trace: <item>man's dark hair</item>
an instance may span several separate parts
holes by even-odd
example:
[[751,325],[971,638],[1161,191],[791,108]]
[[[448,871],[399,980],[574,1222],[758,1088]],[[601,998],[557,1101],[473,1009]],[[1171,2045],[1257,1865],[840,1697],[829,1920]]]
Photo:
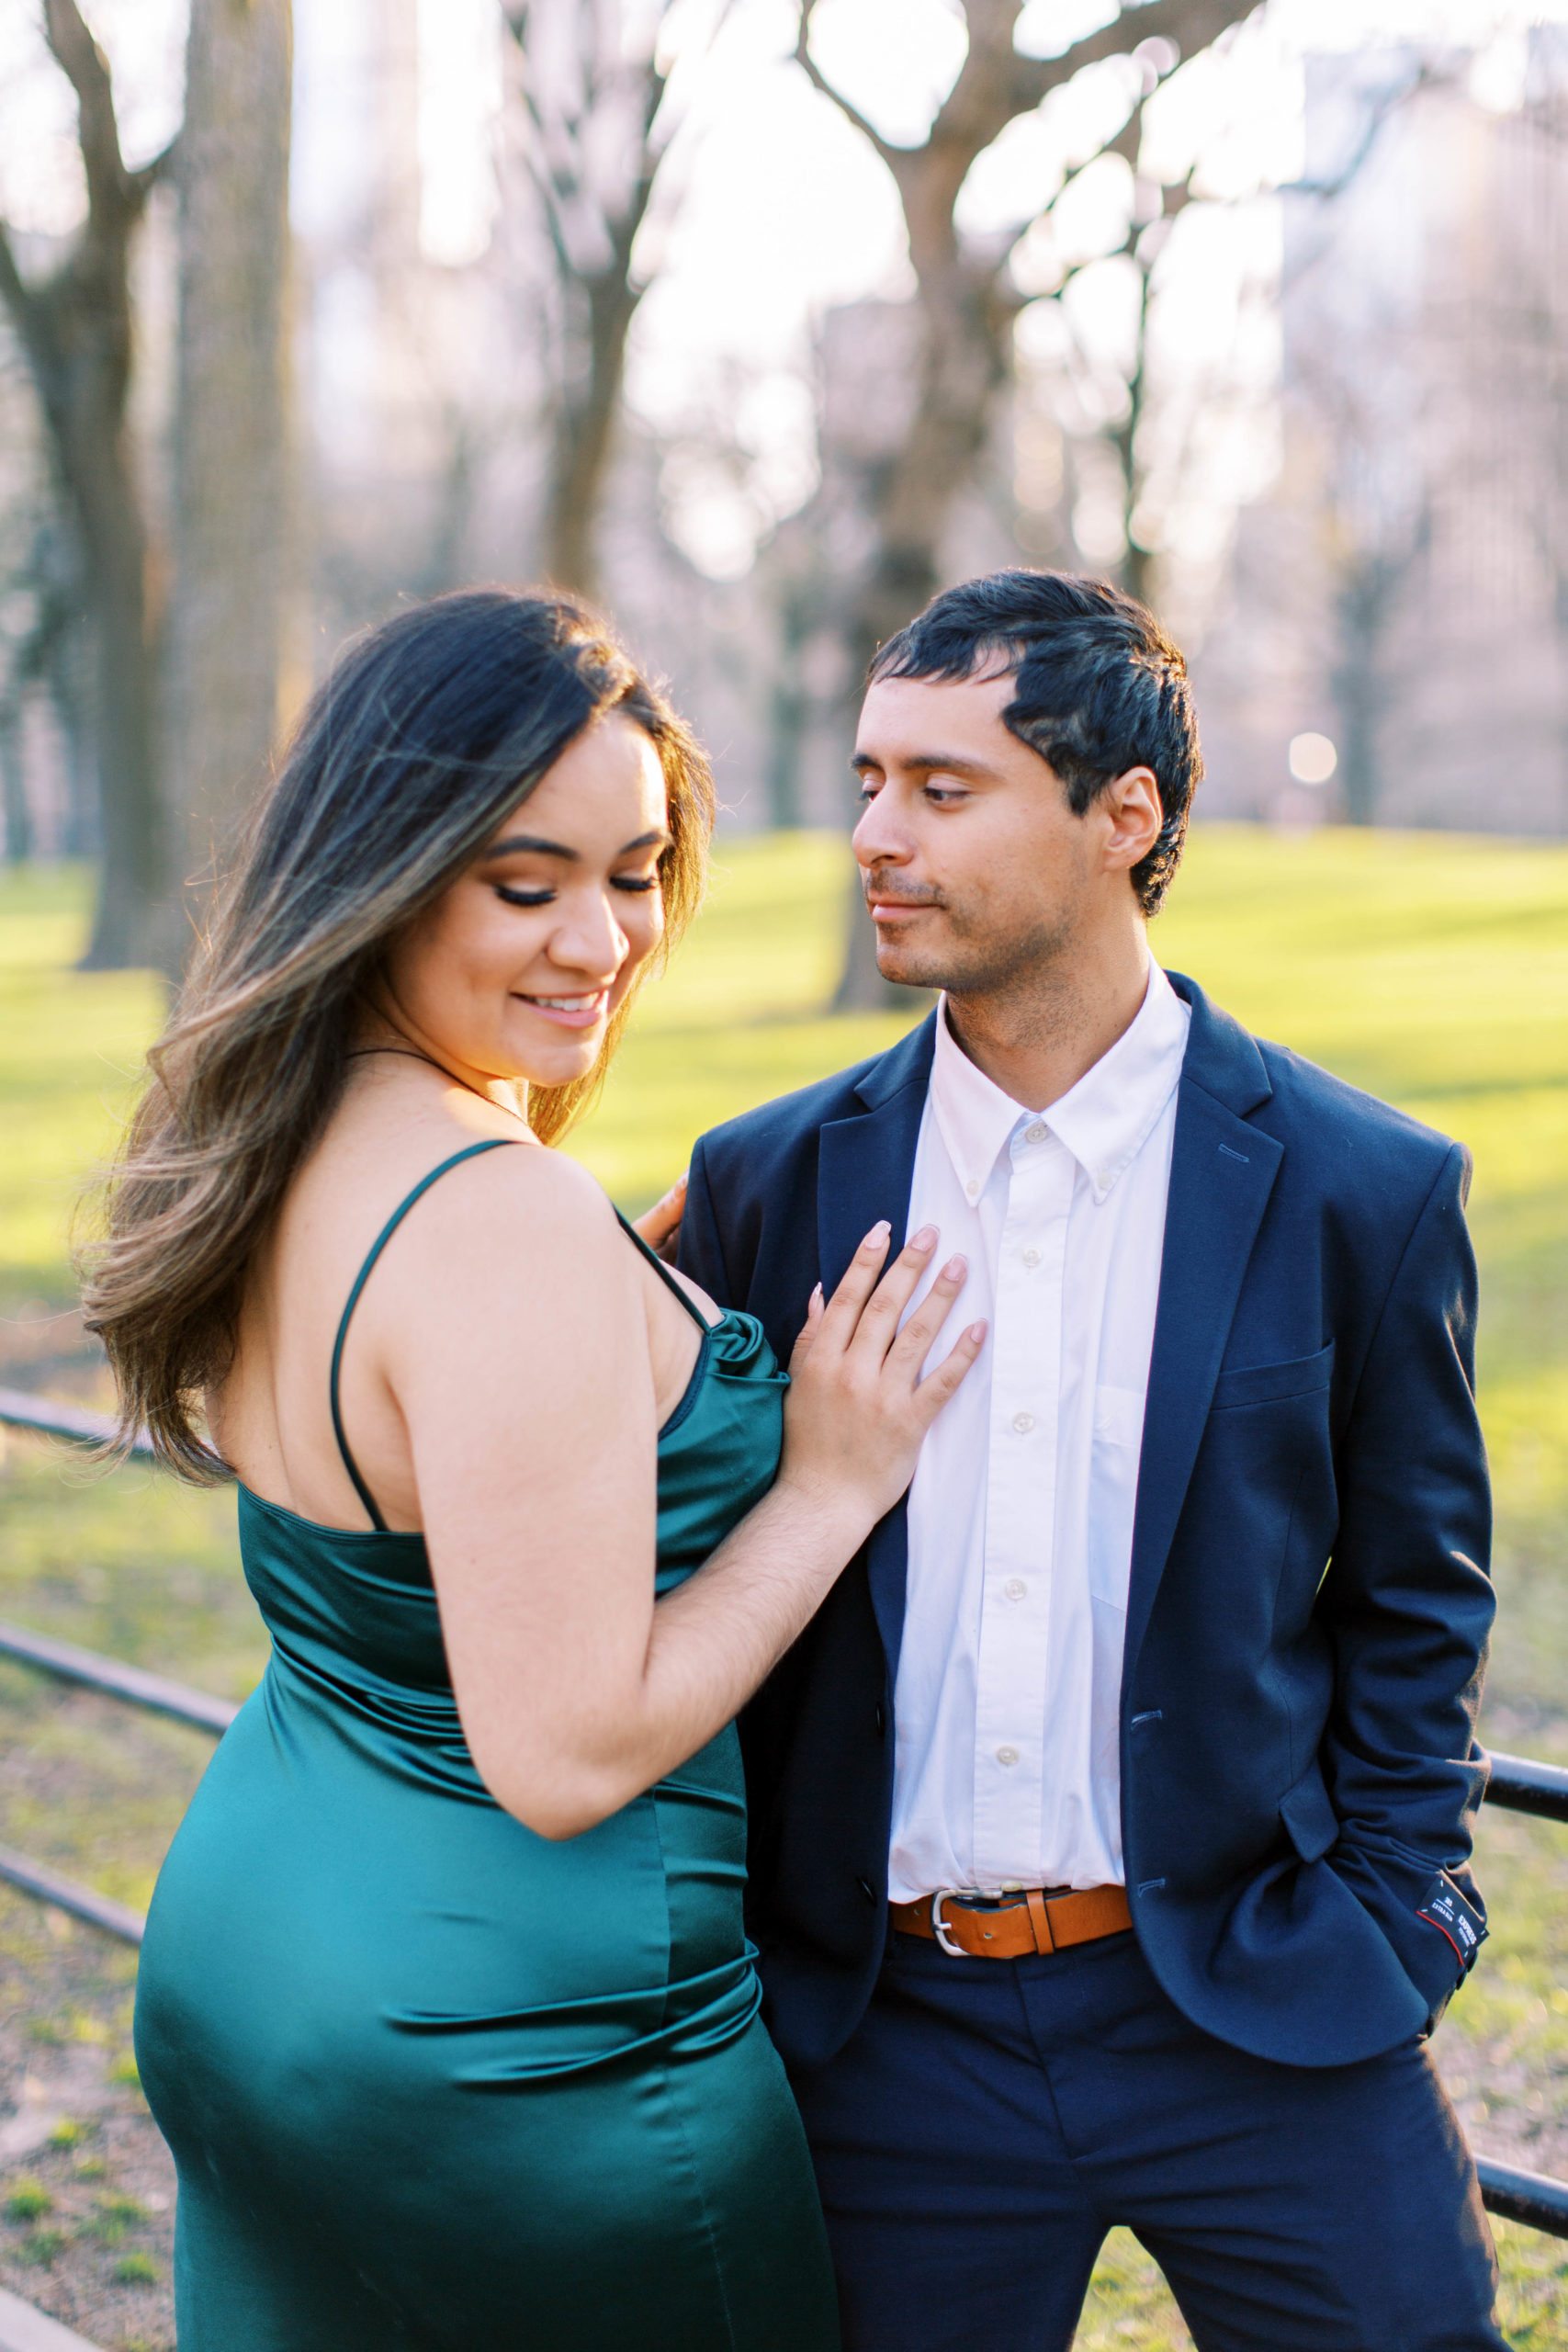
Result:
[[1107,583],[1074,575],[1018,568],[977,578],[938,594],[915,619],[881,646],[869,667],[868,684],[886,678],[956,679],[968,678],[998,656],[1016,678],[1014,697],[1001,716],[1010,731],[1048,763],[1064,785],[1072,811],[1081,817],[1111,780],[1135,766],[1147,765],[1156,779],[1164,819],[1156,842],[1130,876],[1145,916],[1157,912],[1180,858],[1192,796],[1203,774],[1196,718],[1183,655],[1145,606]]

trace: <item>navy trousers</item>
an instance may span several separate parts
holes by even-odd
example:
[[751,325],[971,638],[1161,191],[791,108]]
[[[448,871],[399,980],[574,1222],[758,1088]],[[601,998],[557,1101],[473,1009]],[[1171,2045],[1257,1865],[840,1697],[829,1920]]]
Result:
[[1493,2314],[1497,2267],[1471,2158],[1424,2041],[1359,2064],[1314,2071],[1251,2058],[1192,2027],[1162,1993],[1130,1934],[1018,1962],[951,1958],[928,1942],[894,1933],[873,2004],[843,2052],[795,2082],[815,2160],[840,2283],[846,2352],[947,2352],[1004,2345],[1009,2352],[1067,2352],[1099,2248],[1110,2226],[1127,2223],[1162,2267],[1201,2352],[1507,2352]]

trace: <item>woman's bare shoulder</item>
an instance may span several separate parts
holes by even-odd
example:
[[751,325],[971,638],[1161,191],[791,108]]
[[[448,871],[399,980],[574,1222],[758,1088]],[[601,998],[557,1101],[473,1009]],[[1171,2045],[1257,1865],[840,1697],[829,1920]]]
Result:
[[598,1181],[580,1163],[553,1148],[519,1137],[517,1147],[476,1156],[473,1171],[498,1203],[525,1204],[532,1213],[609,1235],[616,1229],[615,1213],[610,1199]]
[[593,1177],[578,1163],[521,1132],[513,1120],[454,1114],[443,1104],[413,1096],[403,1102],[349,1106],[331,1123],[291,1187],[269,1255],[306,1279],[336,1280],[339,1261],[358,1258],[389,1219],[397,1219],[396,1245],[389,1250],[373,1290],[400,1298],[410,1277],[433,1298],[451,1284],[453,1307],[478,1291],[501,1298],[519,1281],[600,1269],[616,1288],[622,1242],[610,1200]]
[[495,1142],[510,1147],[481,1151],[441,1177],[411,1223],[422,1231],[423,1246],[414,1252],[492,1268],[496,1278],[571,1263],[579,1269],[618,1258],[622,1243],[613,1206],[600,1183],[584,1168],[555,1150],[524,1139],[498,1136]]

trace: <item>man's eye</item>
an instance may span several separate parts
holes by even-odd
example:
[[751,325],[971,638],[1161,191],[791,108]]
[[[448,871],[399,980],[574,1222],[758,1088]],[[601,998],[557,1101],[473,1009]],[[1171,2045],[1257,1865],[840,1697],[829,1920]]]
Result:
[[550,888],[530,891],[498,883],[494,888],[499,898],[509,904],[525,908],[538,908],[551,903],[557,894]]
[[930,785],[925,789],[925,796],[930,801],[940,804],[956,803],[969,797],[962,787]]

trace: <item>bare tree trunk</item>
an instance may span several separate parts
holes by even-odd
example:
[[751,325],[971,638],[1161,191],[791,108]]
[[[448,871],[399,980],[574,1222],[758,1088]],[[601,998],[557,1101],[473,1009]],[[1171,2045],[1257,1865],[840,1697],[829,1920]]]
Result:
[[288,200],[291,78],[291,0],[192,0],[187,54],[186,111],[179,154],[180,292],[173,577],[168,628],[166,806],[171,849],[178,859],[158,944],[167,969],[177,973],[212,865],[266,765],[276,733],[289,512],[288,451]]
[[858,872],[855,868],[847,895],[844,959],[829,1010],[835,1012],[890,1012],[909,1010],[917,1001],[917,992],[885,980],[877,965],[874,927],[866,910]]
[[93,930],[82,967],[114,969],[152,961],[153,910],[163,880],[164,839],[158,803],[155,734],[158,650],[154,617],[147,595],[148,542],[122,433],[117,440],[84,453],[83,476],[98,476],[91,499],[92,526],[85,526],[95,627],[94,733],[100,793],[99,889]]
[[559,387],[554,413],[545,548],[547,576],[557,584],[592,596],[597,585],[596,527],[618,421],[627,335],[642,291],[629,283],[629,238],[626,257],[562,290],[569,301],[586,307],[586,333],[569,338],[578,348],[581,375]]
[[101,843],[96,899],[85,968],[116,968],[144,961],[160,862],[154,745],[155,614],[148,593],[149,547],[125,418],[132,347],[129,267],[131,241],[166,154],[135,174],[123,165],[108,67],[73,0],[45,0],[45,30],[51,51],[73,85],[78,104],[78,133],[88,193],[88,217],[67,260],[46,280],[30,286],[21,278],[9,238],[0,228],[0,295],[17,332],[49,432],[52,457],[83,547],[95,651],[95,730]]
[[1151,266],[1138,253],[1134,243],[1132,254],[1139,272],[1139,294],[1134,365],[1128,386],[1128,408],[1124,422],[1111,435],[1121,468],[1122,492],[1122,522],[1125,548],[1122,565],[1122,583],[1129,594],[1146,605],[1150,601],[1152,562],[1150,551],[1140,543],[1134,529],[1141,485],[1137,443],[1146,403],[1147,383],[1146,350],[1150,306]]
[[69,858],[96,858],[100,854],[101,812],[97,790],[90,673],[90,630],[74,627],[62,629],[49,645],[43,673],[64,754],[67,803],[63,851]]
[[550,423],[544,554],[547,576],[558,586],[592,597],[598,584],[596,529],[618,424],[627,338],[644,288],[632,275],[632,256],[668,144],[670,126],[660,119],[669,77],[659,62],[658,43],[671,0],[662,0],[642,29],[647,40],[637,55],[624,46],[630,14],[617,4],[605,12],[573,0],[503,0],[502,15],[521,54],[523,96],[532,130],[530,160],[553,253],[560,306],[560,347]]
[[7,865],[23,865],[30,859],[33,852],[33,832],[21,753],[21,712],[19,701],[9,696],[0,705],[0,814],[3,818],[3,857]]
[[1431,510],[1424,505],[1404,537],[1375,550],[1354,554],[1346,564],[1335,599],[1340,653],[1330,675],[1337,718],[1338,781],[1347,818],[1351,824],[1369,825],[1376,822],[1382,785],[1380,736],[1391,693],[1384,662],[1385,643],[1411,573],[1430,545]]

